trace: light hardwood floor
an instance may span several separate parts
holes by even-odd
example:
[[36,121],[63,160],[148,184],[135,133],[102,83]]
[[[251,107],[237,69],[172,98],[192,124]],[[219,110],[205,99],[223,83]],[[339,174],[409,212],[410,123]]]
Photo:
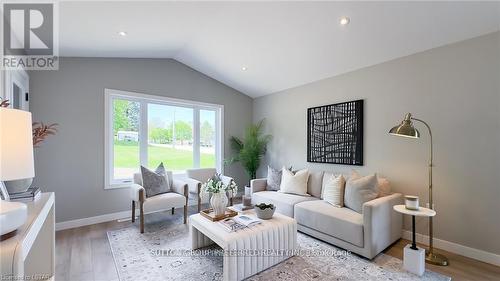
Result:
[[[107,231],[131,226],[131,221],[121,222],[114,221],[60,231],[56,232],[56,281],[89,281],[118,280],[118,277],[110,247],[107,238]],[[427,269],[452,277],[452,280],[468,280],[472,281],[483,280],[500,280],[500,267],[495,266],[457,255],[442,251],[437,251],[446,255],[450,261],[450,266],[443,267],[426,264]],[[167,220],[172,222],[182,215],[182,209],[177,209],[175,215],[172,216],[169,212],[154,214],[146,216],[146,221]],[[383,252],[394,257],[401,259],[403,254],[403,247],[410,242],[402,239],[390,247]],[[195,213],[195,206],[189,208],[189,214]],[[137,220],[135,225],[138,227]]]

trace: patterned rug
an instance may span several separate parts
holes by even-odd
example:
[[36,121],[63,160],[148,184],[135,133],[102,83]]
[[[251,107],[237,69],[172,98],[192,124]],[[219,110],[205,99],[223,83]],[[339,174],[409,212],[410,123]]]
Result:
[[[148,280],[152,281],[161,280],[222,280],[222,256],[173,256],[157,255],[158,251],[179,250],[190,250],[190,240],[188,225],[183,225],[180,219],[147,224],[144,234],[140,234],[136,225],[108,232],[108,237],[119,276],[121,281]],[[262,280],[296,280],[300,281],[313,280],[374,280],[427,280],[438,281],[450,280],[452,278],[427,270],[422,278],[402,270],[402,260],[380,253],[374,260],[370,261],[354,254],[348,253],[333,246],[301,233],[298,233],[298,244],[300,249],[310,253],[322,251],[335,254],[316,256],[311,255],[295,256],[248,279],[253,281]],[[212,246],[207,249],[218,250],[218,246]]]

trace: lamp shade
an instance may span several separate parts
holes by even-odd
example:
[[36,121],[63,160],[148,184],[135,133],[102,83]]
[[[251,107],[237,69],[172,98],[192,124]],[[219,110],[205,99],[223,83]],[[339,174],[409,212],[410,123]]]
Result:
[[413,138],[419,138],[420,134],[418,130],[413,126],[413,122],[411,121],[411,117],[412,118],[410,113],[407,113],[405,117],[401,124],[394,126],[391,130],[390,128],[389,134],[397,136]]
[[34,168],[33,146],[32,133],[32,118],[30,112],[7,108],[0,108],[0,181],[6,181],[30,178],[35,177]]

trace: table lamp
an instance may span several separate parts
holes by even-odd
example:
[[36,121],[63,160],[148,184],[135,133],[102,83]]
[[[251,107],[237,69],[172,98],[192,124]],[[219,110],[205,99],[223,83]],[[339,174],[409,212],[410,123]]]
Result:
[[[432,180],[433,154],[433,150],[432,133],[430,126],[424,121],[420,119],[413,117],[411,113],[407,113],[404,119],[401,123],[392,128],[388,133],[392,135],[416,139],[420,137],[420,133],[413,125],[412,120],[423,123],[428,130],[430,137],[430,158],[428,168],[429,166],[429,208],[434,210],[433,204],[432,187],[433,189]],[[429,249],[426,255],[426,261],[431,264],[447,266],[448,264],[448,259],[443,255],[437,254],[433,252],[433,219],[431,216],[429,219]]]
[[27,205],[19,202],[11,202],[3,181],[17,180],[34,177],[34,164],[32,134],[32,120],[30,112],[0,107],[0,189],[3,200],[0,200],[0,235],[2,235],[2,241],[6,234],[7,236],[25,223],[27,216]]

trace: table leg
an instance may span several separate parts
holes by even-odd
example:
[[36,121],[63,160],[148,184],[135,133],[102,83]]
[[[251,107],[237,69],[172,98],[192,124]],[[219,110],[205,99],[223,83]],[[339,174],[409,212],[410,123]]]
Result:
[[416,250],[418,249],[416,243],[416,238],[415,221],[415,216],[412,216],[412,244],[411,249]]

